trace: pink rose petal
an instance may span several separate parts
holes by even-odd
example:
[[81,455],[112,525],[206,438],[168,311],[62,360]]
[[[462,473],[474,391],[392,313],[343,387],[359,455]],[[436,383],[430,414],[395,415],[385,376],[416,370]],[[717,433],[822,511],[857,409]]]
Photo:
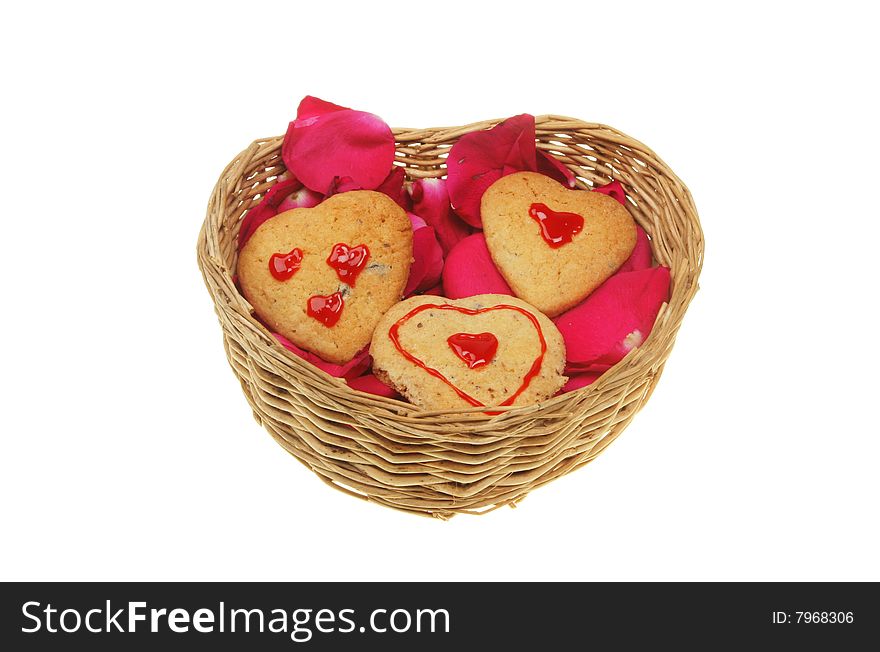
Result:
[[404,293],[404,297],[433,287],[439,282],[444,265],[443,252],[438,242],[433,228],[429,226],[424,226],[424,220],[414,214],[408,213],[413,227],[413,259],[407,284]]
[[473,229],[459,218],[452,210],[448,194],[446,179],[439,178],[416,179],[412,185],[411,192],[413,211],[424,219],[427,224],[433,227],[445,255],[460,241],[472,233]]
[[288,177],[278,182],[269,189],[259,203],[248,210],[241,223],[238,236],[239,251],[259,226],[272,217],[278,214],[280,206],[290,194],[302,188],[302,184],[297,179]]
[[567,382],[561,389],[559,393],[565,393],[579,389],[588,386],[597,380],[604,373],[600,371],[592,371],[590,372],[585,372],[570,376]]
[[483,233],[477,233],[460,241],[449,253],[443,271],[443,285],[447,298],[456,299],[482,294],[503,294],[512,296],[513,292],[496,267],[489,253]]
[[441,282],[433,287],[426,290],[421,294],[425,295],[440,296],[445,297],[445,291]]
[[304,360],[332,376],[351,379],[361,375],[370,367],[372,360],[369,354],[369,347],[364,348],[350,361],[342,365],[327,362],[318,356],[300,348],[281,335],[273,332],[272,335],[286,348]]
[[653,259],[650,241],[646,232],[641,226],[636,225],[637,233],[637,239],[635,247],[631,255],[618,270],[618,273],[648,269],[652,266]]
[[590,295],[585,301],[553,320],[564,337],[569,365],[606,364],[613,365],[649,337],[660,307],[669,297],[670,275],[669,270],[666,266],[642,270],[615,274]]
[[365,189],[376,189],[388,175],[393,163],[395,148],[394,137],[388,125],[375,115],[342,107],[313,97],[305,97],[299,105],[296,119],[290,124],[282,146],[282,157],[288,169],[310,189],[317,192],[326,192],[336,177],[351,177],[354,184]]
[[353,389],[372,394],[389,398],[401,398],[397,391],[382,382],[372,374],[369,374],[355,378],[349,379],[347,384]]
[[508,119],[488,130],[465,134],[452,146],[447,159],[447,187],[453,208],[464,221],[475,227],[481,227],[480,203],[483,193],[495,181],[511,171],[537,171],[534,116],[523,114]]
[[610,196],[615,199],[624,206],[628,207],[625,190],[620,182],[615,180],[605,185],[592,188],[592,192],[598,192]]
[[576,176],[571,170],[554,156],[542,150],[537,150],[537,171],[556,180],[569,188],[575,188],[576,184]]
[[319,204],[323,199],[322,195],[311,190],[303,186],[303,187],[287,196],[281,203],[278,208],[279,213],[297,208],[311,208]]

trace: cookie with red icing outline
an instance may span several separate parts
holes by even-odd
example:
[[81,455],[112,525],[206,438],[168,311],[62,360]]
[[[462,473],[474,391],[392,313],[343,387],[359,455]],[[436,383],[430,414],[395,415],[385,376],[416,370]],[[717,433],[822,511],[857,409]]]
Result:
[[435,296],[412,297],[392,307],[377,325],[370,348],[375,376],[423,409],[448,409],[530,404],[552,397],[564,385],[565,348],[563,339],[553,322],[533,306],[517,298],[505,295],[487,294],[456,300]]
[[626,209],[614,199],[599,193],[569,189],[547,176],[531,172],[518,172],[499,178],[485,192],[481,201],[481,213],[486,243],[494,263],[516,295],[532,304],[552,318],[578,304],[615,272],[629,257],[636,245],[637,233],[635,222]]
[[376,325],[384,313],[401,298],[407,280],[412,259],[412,228],[408,215],[385,194],[371,191],[351,191],[332,196],[314,208],[299,208],[284,212],[263,223],[253,234],[240,252],[237,271],[242,292],[266,325],[296,345],[332,363],[342,364],[350,360],[369,343]]

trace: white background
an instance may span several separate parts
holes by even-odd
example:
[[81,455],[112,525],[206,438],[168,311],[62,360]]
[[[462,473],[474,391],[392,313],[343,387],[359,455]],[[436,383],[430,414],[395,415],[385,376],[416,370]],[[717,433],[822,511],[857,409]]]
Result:
[[[878,215],[877,34],[861,3],[739,4],[725,11],[707,3],[661,7],[620,3],[430,3],[179,3],[136,9],[120,4],[11,5],[4,10],[2,136],[2,452],[0,456],[0,576],[4,579],[736,579],[880,579],[878,522],[877,325]],[[255,422],[224,357],[219,327],[196,265],[195,242],[213,184],[227,162],[255,138],[283,133],[305,93],[377,113],[396,126],[459,124],[524,112],[565,114],[613,125],[650,145],[689,184],[699,209],[708,244],[701,283],[659,387],[625,434],[592,464],[530,495],[518,508],[443,522],[399,513],[335,493],[282,450]]]

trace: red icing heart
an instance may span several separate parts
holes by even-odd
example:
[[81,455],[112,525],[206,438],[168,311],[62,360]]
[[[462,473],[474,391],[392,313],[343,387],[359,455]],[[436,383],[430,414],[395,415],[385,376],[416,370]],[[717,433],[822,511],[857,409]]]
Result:
[[[526,390],[531,382],[540,372],[547,346],[540,324],[535,316],[529,312],[517,306],[501,304],[479,309],[470,309],[448,304],[421,304],[406,314],[391,326],[389,330],[389,337],[398,352],[411,362],[433,376],[439,379],[455,391],[457,395],[474,407],[485,407],[485,404],[458,388],[441,371],[429,366],[404,348],[399,341],[399,330],[409,319],[428,309],[448,310],[468,315],[476,315],[499,310],[511,310],[524,315],[530,320],[538,335],[541,346],[540,354],[536,358],[523,378],[522,384],[513,394],[499,405],[504,406],[509,406]],[[497,339],[493,337],[497,348]]]
[[313,296],[308,299],[307,310],[307,314],[311,317],[319,321],[328,327],[334,326],[340,319],[344,305],[344,300],[341,292],[336,292],[328,296],[318,295]]
[[302,251],[298,248],[294,248],[292,251],[286,254],[276,253],[271,256],[269,262],[269,270],[273,277],[279,281],[285,281],[291,278],[300,268],[303,257]]
[[333,246],[330,256],[327,259],[327,264],[336,270],[337,275],[340,280],[352,286],[354,286],[357,277],[365,267],[369,258],[370,252],[366,245],[363,244],[352,247],[343,243],[338,243]]
[[574,213],[553,211],[543,203],[534,203],[530,205],[529,216],[540,224],[542,237],[551,248],[558,248],[572,241],[572,237],[581,231],[584,225],[584,218],[580,215]]
[[497,352],[498,342],[496,336],[491,333],[485,332],[480,334],[456,333],[447,339],[448,344],[455,354],[467,364],[468,368],[475,369],[483,366],[491,362]]

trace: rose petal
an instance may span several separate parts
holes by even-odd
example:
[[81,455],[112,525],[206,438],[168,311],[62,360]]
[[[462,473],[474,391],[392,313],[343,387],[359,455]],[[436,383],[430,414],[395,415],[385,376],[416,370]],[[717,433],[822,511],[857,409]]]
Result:
[[272,217],[278,214],[280,206],[290,194],[302,188],[302,184],[296,178],[286,178],[278,182],[269,189],[259,203],[248,210],[241,223],[238,236],[238,245],[239,251],[259,226]]
[[426,178],[414,180],[410,193],[412,198],[413,212],[424,218],[425,222],[434,229],[445,256],[460,241],[472,233],[473,229],[459,218],[452,210],[448,195],[446,178]]
[[351,379],[361,375],[370,367],[372,361],[367,347],[362,350],[350,361],[342,365],[335,364],[327,362],[318,356],[300,348],[281,335],[273,332],[272,335],[286,348],[301,358],[332,376]]
[[376,189],[388,175],[394,159],[395,147],[394,137],[389,126],[376,115],[343,107],[312,97],[305,97],[299,106],[296,119],[290,124],[282,146],[282,157],[288,169],[310,189],[319,192],[325,192],[336,177],[350,177],[357,186],[366,189]]
[[615,364],[634,348],[638,346],[649,336],[662,303],[669,299],[670,271],[666,266],[642,270],[615,274],[596,290],[583,302],[554,320],[565,341],[568,364]]
[[397,391],[382,382],[372,374],[367,374],[347,381],[349,386],[353,389],[372,394],[389,398],[401,398]]
[[[405,173],[401,167],[395,166],[392,171],[375,190],[388,196],[404,209],[408,211],[411,204],[409,196],[405,189]],[[349,176],[335,177],[327,191],[326,197],[345,192],[364,189],[361,185],[357,183]]]
[[637,271],[647,269],[652,266],[653,259],[650,241],[646,232],[641,226],[637,225],[637,239],[635,247],[631,255],[618,270],[618,273],[622,272]]
[[337,176],[332,179],[330,186],[327,189],[325,197],[328,197],[345,192],[356,190],[360,190],[364,189],[349,176],[345,176],[341,177]]
[[565,375],[574,375],[586,372],[593,372],[602,373],[608,369],[613,365],[605,364],[585,363],[581,363],[573,361],[567,361],[564,371]]
[[521,128],[504,161],[502,169],[502,176],[525,170],[537,171],[537,155],[535,125],[533,116],[526,114],[522,114],[529,117],[525,120],[516,120],[524,116],[517,116],[512,119],[515,125],[520,124]]
[[570,188],[575,188],[576,184],[576,176],[571,170],[554,156],[542,150],[537,150],[537,171],[556,180]]
[[317,118],[323,115],[337,111],[345,111],[351,109],[311,96],[305,96],[301,101],[298,107],[297,114],[297,120],[306,125],[312,124],[314,118]]
[[413,231],[423,228],[428,226],[427,222],[419,216],[409,211],[407,214],[410,220],[412,227]]
[[605,185],[592,188],[592,192],[598,192],[610,196],[626,207],[628,207],[625,190],[620,182],[615,180]]
[[402,166],[394,166],[392,170],[385,179],[376,189],[376,191],[384,193],[401,206],[405,211],[409,211],[411,207],[411,202],[408,194],[405,188],[405,172]]
[[408,214],[414,227],[413,238],[413,259],[407,284],[404,293],[404,297],[433,287],[439,282],[444,265],[443,252],[438,242],[433,227],[418,225],[424,221],[416,215]]
[[518,171],[537,171],[534,116],[523,114],[508,119],[488,130],[468,133],[462,136],[450,150],[447,160],[447,187],[453,208],[464,221],[473,226],[481,227],[480,201],[484,192],[492,183],[505,174]]
[[482,233],[477,233],[460,241],[449,253],[443,271],[443,285],[447,298],[456,299],[482,294],[503,294],[512,296],[513,292],[500,273],[492,260]]
[[433,287],[426,290],[421,294],[425,295],[441,296],[445,297],[445,290],[441,282]]
[[560,394],[572,391],[588,386],[597,380],[604,373],[600,371],[593,371],[591,372],[586,372],[570,376],[568,380],[559,392]]
[[279,213],[297,208],[311,208],[319,204],[323,199],[322,195],[303,186],[303,187],[287,196],[281,203],[278,208]]

